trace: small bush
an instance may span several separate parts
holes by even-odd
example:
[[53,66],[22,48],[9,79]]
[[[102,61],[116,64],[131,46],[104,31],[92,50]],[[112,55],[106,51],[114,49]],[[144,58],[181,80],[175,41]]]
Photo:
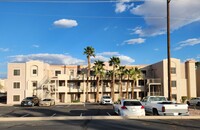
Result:
[[186,96],[182,96],[181,98],[181,102],[184,103],[185,103],[186,100],[187,102],[188,97]]

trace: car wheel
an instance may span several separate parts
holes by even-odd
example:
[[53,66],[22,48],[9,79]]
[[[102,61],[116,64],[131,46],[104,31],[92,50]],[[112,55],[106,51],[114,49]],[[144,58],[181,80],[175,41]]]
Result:
[[32,108],[34,105],[34,103],[32,103]]
[[190,102],[188,101],[187,102],[187,103],[190,107]]
[[121,116],[120,110],[118,110],[118,115]]
[[200,102],[196,102],[198,103],[195,105],[200,106]]
[[153,109],[153,115],[159,115],[157,109]]

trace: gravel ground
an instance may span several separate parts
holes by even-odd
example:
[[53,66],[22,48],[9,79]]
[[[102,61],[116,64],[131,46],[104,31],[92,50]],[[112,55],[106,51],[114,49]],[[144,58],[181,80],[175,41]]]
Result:
[[190,106],[189,109],[190,116],[200,116],[200,106]]

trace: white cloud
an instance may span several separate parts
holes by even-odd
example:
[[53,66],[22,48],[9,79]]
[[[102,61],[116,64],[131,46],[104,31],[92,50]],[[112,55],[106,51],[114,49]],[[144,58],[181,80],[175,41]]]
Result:
[[54,54],[42,53],[40,54],[34,54],[24,55],[20,55],[10,56],[11,60],[11,62],[26,62],[32,60],[37,60],[45,62],[51,64],[61,64],[65,65],[78,64],[84,64],[85,62],[85,61],[80,59],[74,58],[68,55],[58,54]]
[[200,59],[200,55],[199,56],[198,54],[197,59]]
[[41,46],[34,44],[33,43],[32,47],[37,48],[39,48]]
[[[137,32],[140,36],[151,36],[160,35],[166,33],[166,1],[152,0],[146,0],[148,1],[144,1],[144,3],[135,7],[131,9],[131,13],[135,14],[133,15],[138,15],[143,16],[145,21],[147,25],[148,26],[144,28],[144,27],[140,29],[139,33]],[[199,11],[200,4],[199,0],[173,0],[170,3],[170,23],[171,31],[177,30],[178,29],[184,26],[197,21],[200,21],[200,9]]]
[[104,52],[100,53],[97,53],[95,57],[91,57],[92,62],[94,62],[96,60],[102,60],[100,61],[108,62],[110,59],[110,57],[115,56],[120,58],[121,64],[125,65],[128,64],[133,64],[131,63],[135,62],[135,60],[128,56],[121,54],[118,52]]
[[9,50],[9,48],[0,48],[0,52],[8,52]]
[[129,9],[135,5],[132,3],[130,5],[131,0],[118,0],[118,4],[117,2],[116,5],[115,12],[117,13],[121,13]]
[[178,43],[180,45],[174,49],[176,50],[179,50],[183,48],[184,47],[189,46],[193,46],[199,44],[200,44],[200,38],[191,38],[193,39],[188,39],[184,41],[182,41]]
[[146,39],[140,38],[135,38],[137,39],[132,39],[124,41],[123,44],[125,43],[126,44],[139,44],[144,43]]
[[78,24],[76,20],[66,19],[62,19],[55,21],[53,24],[58,27],[67,28],[69,28],[76,27]]

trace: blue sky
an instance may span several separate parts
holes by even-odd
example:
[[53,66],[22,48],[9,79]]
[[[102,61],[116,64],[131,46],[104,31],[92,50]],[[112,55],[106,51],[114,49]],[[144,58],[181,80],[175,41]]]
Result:
[[[105,0],[24,0],[0,0],[0,74],[0,78],[6,77],[7,69],[7,63],[12,62],[23,62],[31,60],[41,60],[53,64],[86,64],[86,57],[83,53],[84,48],[87,46],[93,46],[95,49],[96,57],[92,61],[99,59],[107,62],[111,56],[118,56],[121,60],[122,64],[151,64],[167,58],[166,21],[166,0],[119,0],[115,1]],[[200,57],[200,0],[171,0],[170,4],[171,12],[171,57],[178,58],[183,62],[190,58],[199,61]]]

